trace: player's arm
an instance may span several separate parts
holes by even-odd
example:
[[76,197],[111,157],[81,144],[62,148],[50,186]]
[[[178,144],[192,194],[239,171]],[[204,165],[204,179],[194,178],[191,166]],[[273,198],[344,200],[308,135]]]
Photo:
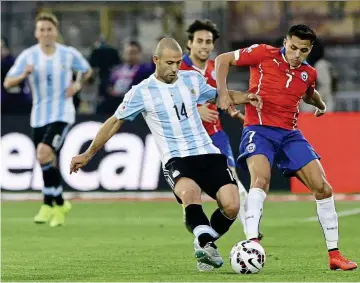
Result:
[[262,59],[266,56],[266,45],[261,44],[261,45],[256,44],[247,48],[241,49],[231,52],[220,54],[215,60],[215,65],[216,77],[218,96],[219,96],[218,103],[219,108],[225,110],[231,106],[231,100],[227,88],[227,78],[230,66],[247,66],[256,65],[260,63]]
[[85,166],[92,158],[105,144],[120,128],[124,124],[125,120],[120,120],[114,115],[107,119],[106,121],[102,126],[98,132],[95,138],[92,142],[88,149],[83,153],[79,155],[72,158],[70,166],[70,174],[75,171],[75,173],[81,168]]
[[79,51],[74,48],[71,47],[70,49],[73,55],[72,68],[74,70],[77,72],[76,80],[70,86],[67,90],[67,96],[69,97],[75,95],[82,88],[83,84],[91,78],[93,73],[92,69],[87,61],[82,55]]
[[9,71],[4,81],[3,85],[5,89],[9,89],[13,87],[17,86],[23,82],[33,71],[34,69],[32,65],[28,65],[27,62],[26,57],[27,52],[25,51],[19,55],[14,64]]
[[326,111],[326,106],[325,102],[321,99],[321,97],[319,93],[316,89],[308,89],[306,93],[303,97],[303,101],[308,104],[312,105],[316,107],[315,115],[318,117],[323,115]]
[[77,156],[73,157],[70,165],[70,174],[75,171],[75,173],[81,168],[85,166],[91,159],[104,145],[120,128],[124,123],[126,121],[131,121],[140,113],[144,111],[144,104],[142,96],[140,92],[137,87],[133,87],[132,89],[127,92],[122,103],[118,107],[114,115],[107,120],[102,126],[98,132],[95,138],[89,147],[84,153]]

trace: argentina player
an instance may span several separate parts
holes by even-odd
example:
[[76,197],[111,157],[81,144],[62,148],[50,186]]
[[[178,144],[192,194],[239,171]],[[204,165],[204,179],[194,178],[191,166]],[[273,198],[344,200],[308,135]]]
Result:
[[[73,158],[70,165],[70,173],[75,172],[86,165],[95,154],[119,129],[127,120],[132,121],[138,114],[142,114],[155,139],[163,165],[164,174],[177,199],[184,207],[186,228],[195,235],[195,256],[198,262],[207,264],[212,268],[221,266],[223,261],[214,242],[221,236],[226,233],[236,218],[239,210],[239,194],[235,179],[227,165],[226,157],[215,147],[203,126],[197,108],[197,104],[202,104],[216,96],[216,89],[206,84],[204,77],[196,71],[182,71],[178,72],[182,57],[182,50],[178,43],[172,38],[164,38],[158,44],[153,59],[156,66],[155,73],[129,91],[113,116],[106,121],[89,147],[84,153]],[[219,207],[212,215],[209,221],[202,208],[201,201],[201,190],[205,191],[208,195],[217,200]],[[261,108],[261,100],[256,95],[240,92],[228,91],[237,103],[250,103]]]
[[[39,43],[24,50],[19,56],[5,78],[4,85],[6,89],[16,86],[26,79],[29,80],[33,98],[30,124],[33,129],[33,139],[36,147],[37,157],[42,169],[44,184],[43,192],[44,202],[34,219],[35,223],[50,223],[51,228],[64,224],[66,214],[71,208],[71,204],[62,197],[61,175],[57,165],[57,156],[70,126],[75,120],[75,110],[72,96],[81,89],[82,83],[90,77],[92,72],[88,63],[76,49],[56,43],[58,32],[58,21],[54,15],[44,13],[37,16],[36,21],[35,36]],[[73,70],[79,73],[76,82],[72,83]]]

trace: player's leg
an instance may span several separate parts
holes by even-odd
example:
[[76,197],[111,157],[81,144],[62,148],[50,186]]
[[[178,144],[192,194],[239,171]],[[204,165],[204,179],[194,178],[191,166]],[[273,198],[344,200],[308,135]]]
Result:
[[224,131],[220,131],[210,136],[212,140],[214,145],[219,149],[222,154],[226,156],[228,165],[237,183],[238,188],[240,197],[240,208],[239,212],[238,217],[243,227],[245,235],[246,235],[245,215],[245,203],[247,195],[247,192],[245,188],[238,178],[235,166],[235,162],[233,154],[228,137]]
[[327,247],[329,254],[329,265],[330,269],[334,269],[351,270],[357,268],[357,264],[343,257],[338,248],[339,233],[338,232],[338,218],[335,207],[332,188],[327,180],[323,169],[319,160],[317,159],[311,161],[299,170],[296,173],[296,177],[304,183],[310,190],[313,194],[316,200],[318,218],[325,237]]
[[237,162],[243,167],[249,170],[251,179],[250,189],[245,204],[245,216],[247,239],[259,239],[259,230],[260,222],[263,212],[263,204],[269,188],[271,173],[271,167],[273,163],[275,153],[278,148],[277,140],[281,138],[277,136],[280,134],[273,129],[261,126],[251,126],[244,129],[240,146],[240,155]]
[[288,136],[282,148],[282,160],[280,167],[284,172],[285,175],[290,176],[295,175],[312,193],[315,197],[318,217],[325,237],[326,243],[329,253],[330,268],[335,269],[339,268],[345,270],[356,268],[356,264],[343,258],[338,250],[338,218],[333,197],[333,191],[327,179],[324,171],[319,160],[319,157],[311,146],[302,135],[300,131],[292,131]]
[[[183,158],[178,158],[165,164],[164,175],[167,181],[172,188],[175,195],[179,203],[183,204],[185,223],[185,225],[189,232],[193,233],[195,237],[195,256],[198,260],[217,268],[223,264],[223,260],[218,253],[214,242],[218,235],[210,225],[210,223],[206,215],[203,210],[201,202],[201,189],[196,181],[197,177],[193,177],[197,174],[197,162],[196,157],[187,157]],[[198,257],[202,255],[202,259]],[[200,164],[202,163],[200,159]]]
[[44,185],[44,191],[48,196],[52,194],[52,199],[55,203],[53,210],[53,215],[49,225],[52,227],[63,225],[65,220],[65,215],[71,208],[71,204],[67,201],[65,202],[62,195],[63,189],[61,183],[61,175],[57,163],[57,157],[56,153],[60,150],[69,127],[67,123],[57,122],[55,123],[49,124],[42,140],[37,147],[37,158],[41,166],[43,175]]

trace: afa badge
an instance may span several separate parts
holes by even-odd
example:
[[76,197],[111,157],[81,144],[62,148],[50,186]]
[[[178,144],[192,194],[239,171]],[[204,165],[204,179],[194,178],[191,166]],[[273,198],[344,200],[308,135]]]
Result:
[[304,71],[304,72],[301,73],[301,78],[305,83],[307,81],[308,77],[308,73]]

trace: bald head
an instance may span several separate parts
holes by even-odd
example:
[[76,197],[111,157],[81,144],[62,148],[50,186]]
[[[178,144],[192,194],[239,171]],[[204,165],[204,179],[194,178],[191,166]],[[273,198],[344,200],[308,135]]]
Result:
[[157,45],[156,50],[154,55],[160,58],[164,52],[165,48],[166,49],[173,51],[182,53],[182,49],[176,40],[172,38],[162,38]]

